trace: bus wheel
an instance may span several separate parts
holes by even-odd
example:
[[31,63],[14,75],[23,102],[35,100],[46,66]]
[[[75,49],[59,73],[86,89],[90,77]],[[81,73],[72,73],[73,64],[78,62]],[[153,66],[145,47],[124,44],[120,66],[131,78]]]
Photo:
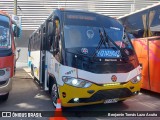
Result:
[[0,97],[1,102],[2,101],[6,101],[8,99],[9,93],[6,94],[1,96]]
[[51,96],[52,102],[54,106],[55,107],[56,107],[58,96],[58,88],[56,82],[54,82],[51,88]]

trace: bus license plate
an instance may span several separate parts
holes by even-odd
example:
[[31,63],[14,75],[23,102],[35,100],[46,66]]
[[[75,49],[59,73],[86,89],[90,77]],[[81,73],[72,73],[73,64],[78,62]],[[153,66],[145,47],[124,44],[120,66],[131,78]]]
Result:
[[108,99],[104,101],[104,104],[110,103],[114,103],[118,102],[118,101],[117,97],[116,99]]

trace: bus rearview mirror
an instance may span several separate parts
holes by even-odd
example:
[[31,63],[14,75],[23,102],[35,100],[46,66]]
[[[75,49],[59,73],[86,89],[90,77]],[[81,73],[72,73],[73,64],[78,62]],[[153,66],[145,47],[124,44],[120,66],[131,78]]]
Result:
[[17,52],[19,53],[21,50],[22,49],[18,49]]
[[20,53],[21,49],[19,49],[17,50],[18,54],[18,57],[16,59],[16,63],[19,58],[20,56]]
[[48,23],[48,35],[50,36],[54,35],[55,31],[54,25],[52,21]]
[[14,31],[14,37],[20,37],[20,28],[19,27],[15,25],[14,28],[13,33]]

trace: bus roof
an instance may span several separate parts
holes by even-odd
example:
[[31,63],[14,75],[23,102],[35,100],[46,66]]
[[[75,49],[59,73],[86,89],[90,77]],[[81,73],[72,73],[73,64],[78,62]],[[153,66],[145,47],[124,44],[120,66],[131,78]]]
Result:
[[101,14],[94,12],[86,10],[80,9],[73,9],[75,10],[71,9],[55,9],[54,11],[67,12],[75,13],[79,13],[92,14],[104,16],[106,17],[115,19],[115,18]]
[[89,14],[101,15],[109,18],[115,19],[117,19],[109,16],[108,16],[97,13],[85,10],[79,9],[73,9],[75,10],[69,9],[56,9],[52,11],[52,12],[42,24],[35,30],[34,31],[30,36],[29,38],[31,38],[39,29],[40,27],[41,29],[41,25],[45,23],[48,18],[49,20],[50,16],[53,16],[51,15],[55,13],[54,12],[58,11],[62,12],[66,12],[77,13],[82,13],[80,12],[84,13]]
[[56,9],[58,10],[66,12],[79,12],[88,13],[92,13],[97,14],[95,12],[87,11],[88,10],[77,9],[71,10],[73,9],[66,9],[62,10],[64,9],[60,10],[62,9]]
[[118,17],[117,19],[119,19],[132,15],[143,11],[149,9],[160,5],[160,1],[159,3],[154,4],[150,6],[148,6],[139,10],[137,10],[134,12],[132,12],[128,14],[126,14],[123,16]]

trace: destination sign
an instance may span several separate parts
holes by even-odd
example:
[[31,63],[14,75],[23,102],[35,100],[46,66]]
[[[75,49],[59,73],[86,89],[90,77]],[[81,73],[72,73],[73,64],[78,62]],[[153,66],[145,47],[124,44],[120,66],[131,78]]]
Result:
[[102,49],[98,51],[97,56],[97,57],[110,58],[119,58],[121,55],[119,50],[107,49]]

